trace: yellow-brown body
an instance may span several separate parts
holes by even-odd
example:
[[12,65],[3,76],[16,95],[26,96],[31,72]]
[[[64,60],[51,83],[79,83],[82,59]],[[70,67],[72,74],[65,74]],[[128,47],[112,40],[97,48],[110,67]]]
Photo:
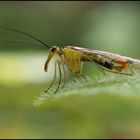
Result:
[[[54,55],[54,54],[58,54],[59,58],[60,57],[62,63],[63,60],[64,64],[66,64],[70,71],[74,72],[75,73],[80,74],[82,71],[83,61],[87,61],[94,62],[106,68],[111,70],[113,69],[119,72],[128,67],[128,62],[126,61],[121,61],[118,59],[113,60],[109,59],[101,54],[94,52],[94,50],[90,50],[85,48],[76,47],[69,46],[65,47],[64,47],[61,51],[59,47],[54,47],[50,49],[50,52],[47,60],[44,67],[44,70],[47,71],[48,65],[51,59]],[[118,66],[118,65],[116,67],[115,63],[117,64],[122,64]]]

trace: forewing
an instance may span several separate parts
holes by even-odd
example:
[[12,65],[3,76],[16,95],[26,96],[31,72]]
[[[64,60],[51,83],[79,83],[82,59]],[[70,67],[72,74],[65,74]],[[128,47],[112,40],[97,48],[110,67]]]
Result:
[[83,48],[74,46],[69,46],[67,47],[71,47],[71,48],[76,50],[81,51],[85,54],[91,54],[103,56],[103,57],[108,59],[111,60],[115,60],[127,62],[131,63],[132,59],[132,58],[124,56],[114,53],[103,51],[95,50],[87,48]]

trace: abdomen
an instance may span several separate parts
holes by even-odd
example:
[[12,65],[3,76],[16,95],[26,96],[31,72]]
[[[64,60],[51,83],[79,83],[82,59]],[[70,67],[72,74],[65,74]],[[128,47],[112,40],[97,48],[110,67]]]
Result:
[[112,62],[109,60],[99,55],[94,55],[93,53],[92,55],[86,54],[88,55],[84,54],[83,53],[82,60],[83,61],[88,61],[92,62],[93,61],[98,64],[108,69],[111,69],[112,70],[114,65],[113,62]]

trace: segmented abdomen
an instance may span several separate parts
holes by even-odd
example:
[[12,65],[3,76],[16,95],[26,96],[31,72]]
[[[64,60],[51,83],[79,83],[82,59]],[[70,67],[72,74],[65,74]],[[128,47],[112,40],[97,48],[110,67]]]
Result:
[[113,69],[113,65],[114,65],[111,61],[99,55],[95,55],[91,54],[93,55],[86,55],[82,56],[82,61],[91,61],[92,62],[93,61],[100,65],[105,67],[109,69]]
[[109,69],[112,69],[113,67],[113,63],[107,59],[106,59],[102,57],[97,60],[95,59],[94,61],[99,64]]

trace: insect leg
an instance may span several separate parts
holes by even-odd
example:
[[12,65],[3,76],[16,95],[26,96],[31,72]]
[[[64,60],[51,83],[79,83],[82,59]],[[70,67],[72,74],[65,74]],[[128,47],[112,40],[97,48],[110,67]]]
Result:
[[[104,66],[101,66],[95,62],[94,63],[103,70],[107,71],[113,73],[119,74],[132,76],[132,74],[130,73],[125,73],[114,71],[108,69],[103,67]],[[104,72],[105,71],[103,71],[103,72]]]
[[53,94],[55,94],[59,89],[61,82],[62,75],[61,70],[60,63],[61,62],[57,61],[56,62],[58,65],[60,78],[59,79],[58,87],[57,88],[54,92]]
[[100,71],[104,73],[103,74],[107,75],[106,74],[104,71],[103,67],[102,67],[95,62],[93,60],[86,56],[87,58],[88,60],[89,58],[89,62],[90,61],[96,65],[97,67],[97,69],[98,67]]
[[101,66],[97,63],[93,61],[93,60],[88,57],[89,60],[98,66],[98,69],[99,67],[101,71],[105,74],[106,74],[104,71],[104,70],[110,72],[124,75],[128,75],[131,76],[133,74],[124,73],[120,72],[112,71],[103,67],[104,66]]
[[43,92],[47,93],[54,83],[56,78],[56,62],[55,64],[55,68],[53,81],[52,82],[46,91]]
[[118,74],[127,75],[132,76],[134,74],[129,73],[125,73],[114,71],[108,70],[110,69],[102,68],[105,70],[109,72],[115,73]]
[[65,86],[67,77],[66,74],[65,66],[63,65],[64,78],[64,80],[63,84],[61,88],[64,88]]

